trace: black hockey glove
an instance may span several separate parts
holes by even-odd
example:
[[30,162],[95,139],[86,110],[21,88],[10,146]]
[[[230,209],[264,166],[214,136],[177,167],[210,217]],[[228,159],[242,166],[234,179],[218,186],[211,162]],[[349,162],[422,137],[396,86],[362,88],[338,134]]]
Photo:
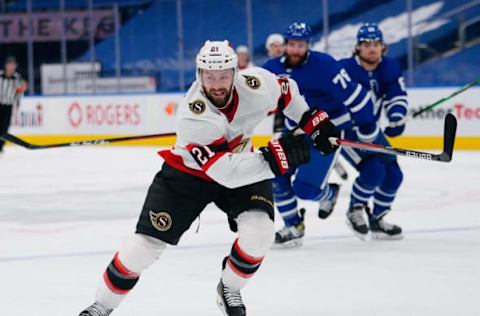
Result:
[[268,162],[273,173],[277,176],[285,174],[291,168],[310,161],[310,152],[309,145],[304,135],[294,135],[291,132],[282,138],[274,138],[269,141],[267,147],[259,147],[266,161]]
[[326,155],[332,153],[338,149],[338,145],[333,145],[329,140],[330,137],[340,138],[340,134],[335,125],[330,121],[326,112],[315,109],[311,109],[304,113],[299,124],[303,131],[308,134],[312,138],[314,145],[322,154]]

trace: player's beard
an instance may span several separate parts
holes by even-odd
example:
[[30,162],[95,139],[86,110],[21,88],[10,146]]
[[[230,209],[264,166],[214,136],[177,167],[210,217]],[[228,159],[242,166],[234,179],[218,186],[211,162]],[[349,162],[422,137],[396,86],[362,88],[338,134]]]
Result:
[[228,90],[224,88],[216,89],[210,89],[208,92],[204,87],[205,96],[218,108],[224,108],[227,104],[230,99],[232,90],[232,87]]
[[379,63],[381,58],[381,55],[373,54],[365,56],[363,56],[359,54],[358,56],[362,62],[366,63],[366,64],[374,66],[375,65]]
[[307,53],[303,54],[296,54],[286,55],[287,59],[287,63],[291,66],[297,66],[303,63],[307,56]]

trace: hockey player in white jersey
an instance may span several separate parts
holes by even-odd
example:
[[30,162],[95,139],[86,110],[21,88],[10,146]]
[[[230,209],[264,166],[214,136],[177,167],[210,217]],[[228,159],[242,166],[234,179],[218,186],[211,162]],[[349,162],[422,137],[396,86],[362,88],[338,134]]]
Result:
[[[257,270],[274,239],[274,215],[271,178],[285,173],[291,168],[309,161],[309,150],[308,141],[312,141],[321,152],[327,154],[338,149],[328,141],[328,137],[338,137],[339,133],[323,111],[310,109],[302,98],[294,81],[287,79],[278,79],[268,71],[258,68],[237,72],[237,56],[227,42],[207,41],[196,57],[197,78],[180,104],[177,114],[177,141],[172,149],[158,152],[166,160],[150,187],[136,228],[136,232],[114,256],[103,275],[94,303],[81,312],[80,316],[105,316],[110,314],[136,284],[142,271],[158,259],[168,244],[176,245],[182,235],[210,201],[227,214],[233,229],[239,233],[229,253],[223,260],[221,276],[217,289],[217,303],[225,315],[247,315],[240,291]],[[257,153],[253,149],[251,140],[253,129],[280,103],[284,114],[299,124],[310,138],[304,135],[289,135],[280,139],[273,139]]]

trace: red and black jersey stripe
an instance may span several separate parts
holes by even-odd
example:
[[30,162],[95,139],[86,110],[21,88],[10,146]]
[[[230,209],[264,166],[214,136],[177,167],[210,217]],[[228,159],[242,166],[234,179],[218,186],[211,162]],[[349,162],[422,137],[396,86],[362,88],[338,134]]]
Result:
[[165,161],[169,165],[174,168],[201,178],[205,180],[213,182],[213,181],[205,172],[220,158],[226,154],[232,152],[243,141],[243,135],[239,135],[230,142],[227,141],[225,137],[222,137],[213,142],[208,145],[201,145],[189,144],[185,147],[190,153],[201,169],[202,170],[193,169],[186,166],[181,156],[175,154],[170,150],[164,150],[157,152]]

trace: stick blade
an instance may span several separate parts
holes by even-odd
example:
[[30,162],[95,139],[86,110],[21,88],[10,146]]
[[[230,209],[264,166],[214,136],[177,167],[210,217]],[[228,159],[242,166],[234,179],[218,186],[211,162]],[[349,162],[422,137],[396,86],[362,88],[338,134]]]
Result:
[[444,127],[444,147],[443,151],[441,155],[441,160],[449,163],[452,159],[457,127],[457,121],[456,117],[452,114],[448,113],[445,118]]

